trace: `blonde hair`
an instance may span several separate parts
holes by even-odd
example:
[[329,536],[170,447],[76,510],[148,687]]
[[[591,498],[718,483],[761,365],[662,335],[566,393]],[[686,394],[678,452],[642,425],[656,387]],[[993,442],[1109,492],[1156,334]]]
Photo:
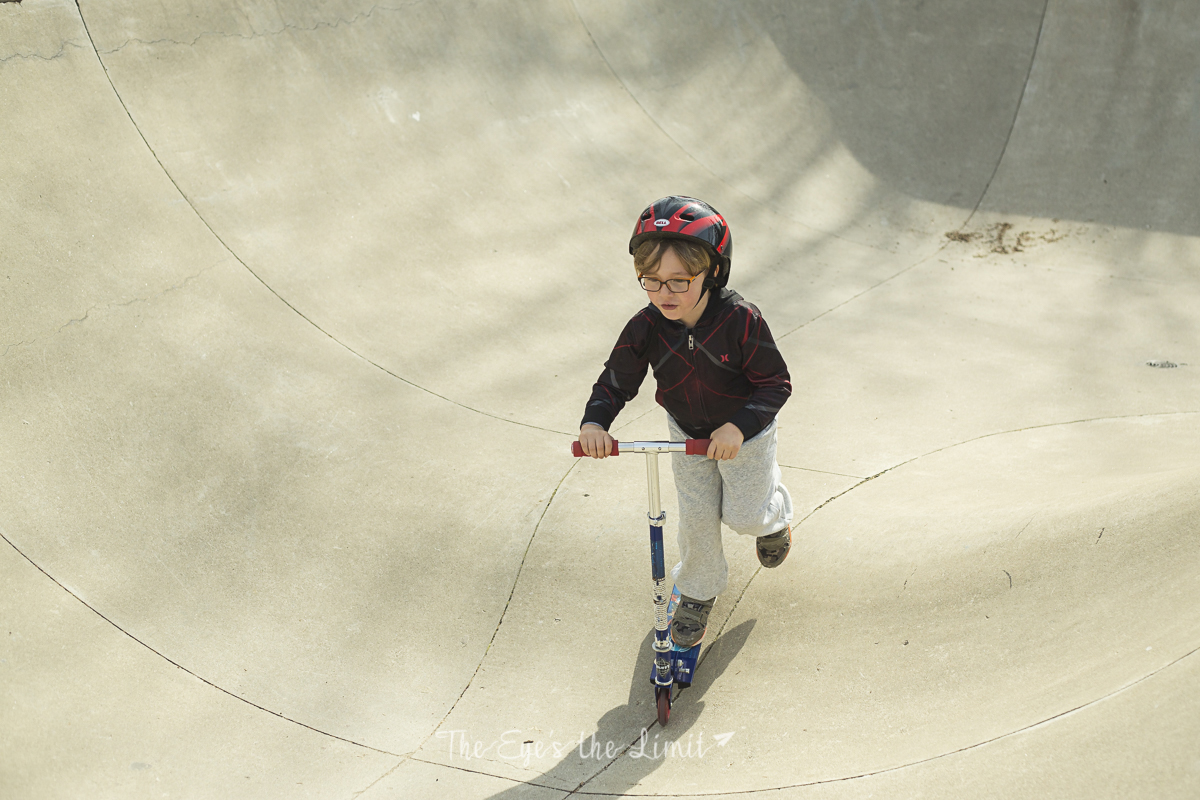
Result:
[[660,238],[643,241],[636,249],[634,255],[634,264],[636,272],[639,277],[656,271],[663,255],[668,248],[673,251],[690,275],[695,276],[699,275],[712,266],[711,255],[706,247],[683,239]]

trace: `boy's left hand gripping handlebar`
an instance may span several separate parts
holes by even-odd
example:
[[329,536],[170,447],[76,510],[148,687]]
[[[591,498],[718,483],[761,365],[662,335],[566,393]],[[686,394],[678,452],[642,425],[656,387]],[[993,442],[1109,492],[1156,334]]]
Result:
[[[663,441],[647,442],[625,442],[627,452],[683,452],[688,455],[706,455],[711,441],[710,439],[688,439],[683,442],[667,442]],[[574,441],[572,445],[572,453],[576,458],[585,456],[579,441]],[[620,454],[620,443],[614,439],[610,455],[616,456]]]
[[[583,457],[585,454],[579,441],[574,441],[572,444],[572,454],[576,457]],[[619,445],[618,441],[614,439],[612,443],[612,449],[610,455],[616,456],[619,455]]]

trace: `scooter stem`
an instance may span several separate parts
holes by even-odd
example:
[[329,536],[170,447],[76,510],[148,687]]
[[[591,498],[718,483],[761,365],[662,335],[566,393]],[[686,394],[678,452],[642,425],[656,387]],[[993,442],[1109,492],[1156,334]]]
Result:
[[662,509],[657,465],[658,451],[646,450],[649,510],[653,589],[652,594],[655,610],[655,636],[653,647],[656,653],[654,675],[656,685],[669,687],[673,680],[669,655],[672,646],[668,629],[667,611],[669,601],[665,570],[663,535],[662,530],[666,515]]
[[661,525],[666,516],[661,507],[660,486],[658,468],[658,452],[646,451],[648,488],[649,516],[651,523]]

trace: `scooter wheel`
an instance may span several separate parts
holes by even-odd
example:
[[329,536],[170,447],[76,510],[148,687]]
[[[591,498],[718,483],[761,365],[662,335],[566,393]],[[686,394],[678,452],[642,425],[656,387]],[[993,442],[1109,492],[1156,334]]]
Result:
[[669,719],[671,708],[671,687],[656,686],[655,690],[657,711],[657,720],[660,726],[666,726]]

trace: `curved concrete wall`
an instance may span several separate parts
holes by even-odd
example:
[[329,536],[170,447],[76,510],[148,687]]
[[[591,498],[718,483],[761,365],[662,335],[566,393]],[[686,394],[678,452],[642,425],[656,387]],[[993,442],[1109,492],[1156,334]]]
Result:
[[[14,797],[268,796],[559,797],[576,794],[838,796],[1191,796],[1196,792],[1197,506],[1197,148],[1196,13],[1189,4],[1012,0],[1002,3],[689,3],[180,2],[31,0],[0,6],[1,458],[5,649],[0,658],[0,784]],[[682,695],[667,730],[651,725],[642,465],[575,461],[566,456],[587,393],[622,323],[642,302],[624,248],[632,218],[647,201],[670,192],[704,196],[730,219],[736,241],[733,286],[765,312],[797,388],[780,417],[780,461],[798,508],[795,552],[781,570],[759,573],[750,542],[727,536],[732,586],[717,604],[699,681]],[[661,438],[665,425],[647,387],[618,421],[618,438]],[[693,758],[631,758],[644,734],[650,746],[677,739],[707,753]],[[591,737],[611,753],[579,755],[579,736]]]

